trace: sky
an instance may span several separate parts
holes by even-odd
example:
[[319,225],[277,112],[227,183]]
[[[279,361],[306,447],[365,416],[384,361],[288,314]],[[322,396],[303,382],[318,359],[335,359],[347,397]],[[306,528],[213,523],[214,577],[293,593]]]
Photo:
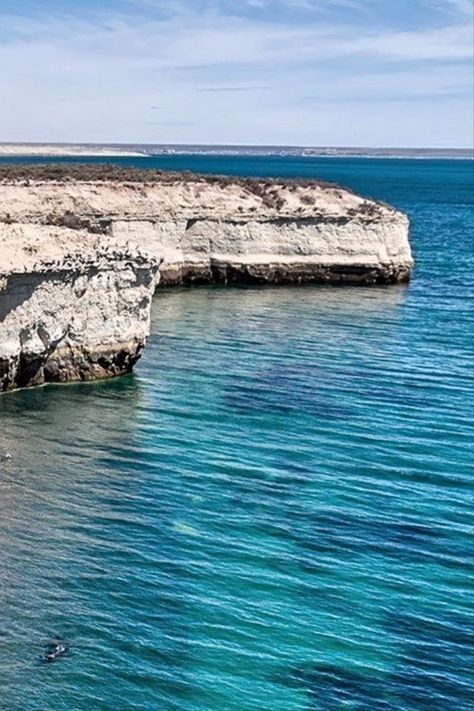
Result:
[[223,144],[392,147],[471,147],[473,142],[473,0],[40,0],[0,0],[0,141]]

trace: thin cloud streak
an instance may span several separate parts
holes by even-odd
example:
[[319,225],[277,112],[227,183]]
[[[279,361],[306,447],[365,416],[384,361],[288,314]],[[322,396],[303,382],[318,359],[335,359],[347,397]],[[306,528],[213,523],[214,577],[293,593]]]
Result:
[[219,86],[217,87],[201,87],[197,89],[198,92],[203,93],[212,93],[243,92],[264,91],[268,91],[273,88],[269,86]]

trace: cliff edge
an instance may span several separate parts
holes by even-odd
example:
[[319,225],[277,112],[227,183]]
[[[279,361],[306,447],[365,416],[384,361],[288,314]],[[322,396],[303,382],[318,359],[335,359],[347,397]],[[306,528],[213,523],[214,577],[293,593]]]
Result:
[[33,224],[0,225],[0,391],[43,384],[47,382],[64,382],[76,380],[91,380],[109,377],[130,371],[144,347],[149,330],[151,300],[154,290],[158,267],[156,261],[132,247],[110,243],[104,246],[100,238],[80,231]]
[[388,206],[364,199],[338,186],[312,181],[254,180],[130,170],[104,166],[63,164],[55,166],[0,166],[0,391],[52,381],[89,380],[121,374],[132,369],[144,346],[149,329],[151,297],[158,282],[158,265],[162,284],[217,283],[303,283],[366,284],[406,282],[412,266],[407,217]]
[[405,215],[386,205],[365,199],[335,185],[314,181],[247,179],[130,169],[106,166],[64,164],[53,166],[0,166],[0,223],[41,225],[46,228],[52,227],[84,230],[92,236],[99,234],[122,243],[134,242],[162,261],[161,285],[197,283],[296,283],[306,282],[370,284],[408,281],[413,263],[408,238],[408,221]]

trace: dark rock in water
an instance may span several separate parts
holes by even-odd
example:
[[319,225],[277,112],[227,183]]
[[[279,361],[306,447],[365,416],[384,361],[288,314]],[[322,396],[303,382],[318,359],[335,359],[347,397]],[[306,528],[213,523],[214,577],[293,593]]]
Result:
[[66,654],[69,648],[65,641],[60,639],[52,640],[47,643],[45,652],[43,656],[43,661],[49,663],[53,662],[57,660]]

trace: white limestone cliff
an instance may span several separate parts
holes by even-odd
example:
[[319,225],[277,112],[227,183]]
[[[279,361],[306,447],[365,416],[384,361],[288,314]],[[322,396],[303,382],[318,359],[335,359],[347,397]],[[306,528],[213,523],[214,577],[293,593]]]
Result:
[[408,221],[405,215],[388,206],[362,198],[345,189],[315,182],[248,180],[106,168],[58,166],[57,173],[35,174],[26,180],[0,177],[0,221],[60,225],[86,229],[92,233],[101,232],[121,242],[133,242],[163,261],[160,284],[229,282],[260,283],[322,282],[337,283],[390,283],[408,280],[413,263],[408,238]]
[[215,283],[294,283],[313,282],[343,284],[395,283],[408,280],[412,266],[407,217],[386,205],[366,200],[336,186],[313,182],[248,180],[126,170],[101,166],[0,166],[0,390],[52,381],[85,380],[111,376],[130,370],[140,354],[148,334],[151,299],[160,265],[161,284]]
[[157,262],[135,249],[110,242],[104,245],[98,236],[93,237],[80,231],[34,225],[6,225],[0,223],[0,391],[52,382],[99,379],[128,372],[139,357],[149,331],[150,308],[157,272]]

